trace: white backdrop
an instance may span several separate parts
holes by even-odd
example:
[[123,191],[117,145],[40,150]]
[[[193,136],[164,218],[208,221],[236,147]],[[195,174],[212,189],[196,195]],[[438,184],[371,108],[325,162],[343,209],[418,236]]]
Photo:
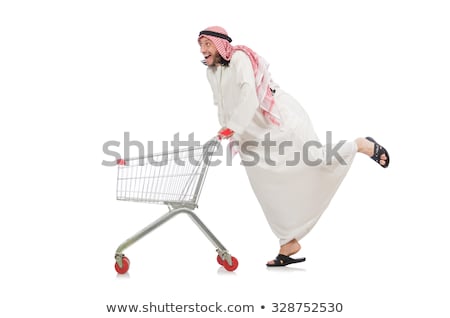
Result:
[[[2,317],[16,317],[50,315],[108,317],[107,304],[212,304],[249,304],[255,306],[255,314],[228,314],[235,317],[271,313],[273,303],[336,302],[343,303],[342,317],[418,316],[447,317],[450,313],[447,304],[449,291],[448,220],[448,138],[446,108],[450,107],[450,22],[447,1],[261,1],[255,2],[233,1],[90,1],[13,1],[0,3],[0,89],[2,154],[0,235],[3,242],[1,268]],[[241,264],[235,273],[227,273],[215,263],[215,250],[186,216],[180,216],[125,251],[132,264],[128,275],[118,278],[114,270],[114,251],[121,242],[165,212],[165,207],[115,201],[116,169],[100,165],[109,158],[103,152],[103,144],[111,139],[122,142],[126,131],[133,140],[163,142],[178,132],[185,138],[193,131],[198,140],[208,140],[219,128],[197,41],[198,32],[211,24],[226,27],[235,44],[246,44],[270,61],[273,78],[308,110],[322,139],[329,130],[337,140],[371,135],[388,148],[391,156],[391,168],[384,170],[360,154],[330,206],[312,232],[304,240],[301,254],[308,261],[290,268],[268,270],[264,263],[278,253],[278,243],[267,224],[237,159],[232,167],[220,166],[209,170],[197,213]],[[182,313],[152,313],[160,317],[187,315]]]

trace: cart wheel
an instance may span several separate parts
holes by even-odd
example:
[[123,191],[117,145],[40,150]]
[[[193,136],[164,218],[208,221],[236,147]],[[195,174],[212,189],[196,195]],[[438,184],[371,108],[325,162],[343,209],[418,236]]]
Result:
[[223,267],[228,271],[233,271],[237,269],[238,265],[238,261],[235,257],[231,257],[232,264],[230,266],[227,261],[224,260],[223,263]]
[[122,258],[122,266],[121,268],[117,262],[115,264],[115,270],[120,274],[124,274],[128,271],[130,264],[130,263],[129,259],[125,256],[123,257]]
[[217,255],[217,261],[219,265],[223,265],[223,261],[221,257],[219,256],[221,255]]

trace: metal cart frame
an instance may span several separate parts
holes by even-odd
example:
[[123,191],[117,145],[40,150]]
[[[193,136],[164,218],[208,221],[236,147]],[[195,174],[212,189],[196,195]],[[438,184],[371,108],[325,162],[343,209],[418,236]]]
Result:
[[117,249],[115,255],[115,269],[120,274],[124,274],[129,270],[130,261],[123,253],[123,251],[160,226],[179,214],[187,214],[215,247],[217,252],[217,262],[229,271],[233,271],[239,266],[236,258],[230,255],[228,251],[193,211],[198,205],[199,198],[212,157],[220,143],[220,139],[215,137],[203,145],[193,146],[141,157],[118,160],[117,188],[116,193],[117,200],[130,201],[157,204],[164,204],[168,206],[169,211],[141,230],[123,242]]

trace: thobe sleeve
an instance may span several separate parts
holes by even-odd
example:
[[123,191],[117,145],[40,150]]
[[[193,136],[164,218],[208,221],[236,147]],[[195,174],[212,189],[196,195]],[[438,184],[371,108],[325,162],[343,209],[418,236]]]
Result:
[[255,114],[258,108],[259,104],[256,92],[255,78],[251,62],[246,54],[238,51],[233,56],[232,60],[234,59],[236,73],[235,75],[235,79],[238,91],[236,92],[237,94],[236,105],[231,113],[226,126],[239,134],[243,133],[249,125]]
[[213,93],[213,97],[214,105],[218,106],[219,104],[217,88],[217,86],[215,82],[214,76],[211,70],[210,71],[208,67],[207,72],[207,78],[209,82]]

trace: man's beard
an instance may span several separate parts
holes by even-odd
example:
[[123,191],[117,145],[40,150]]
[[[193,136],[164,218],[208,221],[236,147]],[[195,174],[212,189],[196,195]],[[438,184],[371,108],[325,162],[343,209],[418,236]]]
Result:
[[222,58],[220,54],[217,51],[213,57],[214,57],[214,65],[222,64],[221,61],[222,63]]
[[210,67],[216,67],[217,65],[221,65],[223,63],[223,59],[219,53],[217,51],[215,54],[211,55],[212,59],[212,65],[207,65]]

